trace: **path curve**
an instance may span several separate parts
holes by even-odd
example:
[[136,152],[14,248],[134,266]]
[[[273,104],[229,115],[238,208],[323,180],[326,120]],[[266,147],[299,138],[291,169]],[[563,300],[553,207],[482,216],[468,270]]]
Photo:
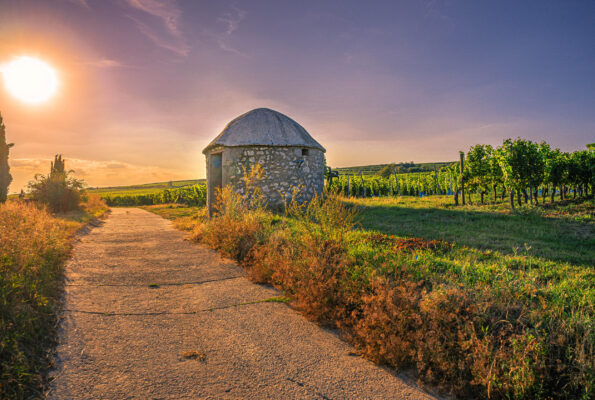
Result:
[[105,223],[80,238],[66,267],[65,310],[62,317],[54,378],[48,394],[48,399],[416,399],[428,399],[432,397],[383,369],[355,355],[352,348],[333,334],[306,320],[283,303],[263,301],[280,294],[273,288],[254,284],[244,278],[243,270],[231,261],[223,259],[210,249],[184,240],[185,234],[173,228],[170,222],[144,210],[132,208],[114,208]]

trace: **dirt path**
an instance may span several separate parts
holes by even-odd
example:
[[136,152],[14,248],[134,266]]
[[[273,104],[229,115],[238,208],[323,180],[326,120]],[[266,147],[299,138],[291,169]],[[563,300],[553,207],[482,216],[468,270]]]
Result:
[[[241,268],[206,248],[184,240],[184,234],[174,229],[169,222],[144,210],[115,208],[102,226],[81,237],[67,266],[66,297],[56,363],[57,369],[48,397],[54,399],[382,399],[430,399],[428,395],[404,382],[387,371],[355,355],[352,348],[332,333],[319,328],[282,303],[265,301],[280,294],[274,289],[254,284],[245,279]],[[184,352],[194,352],[194,358],[184,358]]]

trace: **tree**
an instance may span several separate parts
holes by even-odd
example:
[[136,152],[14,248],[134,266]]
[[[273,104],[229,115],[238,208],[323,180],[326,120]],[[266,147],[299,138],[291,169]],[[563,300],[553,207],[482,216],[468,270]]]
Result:
[[[494,202],[498,201],[497,200],[497,195],[496,191],[499,186],[504,186],[504,179],[502,169],[498,161],[496,150],[492,150],[489,159],[490,170],[489,175],[490,184],[494,192]],[[504,198],[505,192],[503,187],[502,195],[502,199]]]
[[51,164],[51,169],[49,175],[45,176],[40,174],[36,175],[34,181],[29,182],[28,187],[33,199],[41,203],[48,205],[52,212],[66,212],[78,208],[80,198],[81,190],[84,184],[82,181],[69,176],[73,171],[67,171],[65,168],[65,163],[61,155],[56,155],[54,160]]
[[570,160],[569,177],[570,183],[574,185],[574,193],[578,192],[584,196],[587,192],[589,187],[593,182],[593,170],[595,170],[595,160],[594,153],[588,150],[587,150],[573,152],[570,156]]
[[529,140],[518,138],[513,141],[512,139],[506,139],[501,147],[497,151],[498,161],[501,167],[505,184],[510,191],[511,201],[511,205],[514,209],[514,191],[516,190],[520,206],[520,194],[522,190],[525,194],[525,200],[527,203],[526,189],[527,187],[540,184],[543,179],[543,160],[539,151],[539,146]]
[[8,191],[9,186],[12,181],[12,177],[10,173],[10,168],[8,162],[9,153],[10,149],[13,145],[12,143],[8,144],[6,142],[5,127],[3,123],[2,115],[0,113],[0,203],[4,203],[7,199]]
[[544,175],[544,182],[552,185],[551,202],[553,202],[556,188],[559,188],[561,195],[561,199],[563,198],[562,187],[567,178],[568,157],[566,153],[562,153],[559,149],[556,149],[552,151],[551,150],[545,162]]
[[470,189],[479,190],[481,197],[481,203],[484,204],[484,195],[489,189],[492,182],[490,178],[491,172],[491,165],[490,160],[492,157],[493,150],[492,146],[479,144],[470,148],[469,152],[467,153],[466,170],[465,168],[466,176],[465,181],[468,182]]
[[387,164],[389,165],[385,165],[378,173],[378,175],[382,176],[383,178],[387,179],[391,177],[395,169],[395,164]]

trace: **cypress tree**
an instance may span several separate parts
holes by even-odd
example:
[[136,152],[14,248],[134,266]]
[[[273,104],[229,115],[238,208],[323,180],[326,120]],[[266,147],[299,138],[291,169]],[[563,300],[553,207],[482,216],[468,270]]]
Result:
[[8,187],[12,181],[12,177],[10,173],[10,168],[8,162],[9,151],[13,144],[7,144],[6,141],[5,128],[1,114],[0,115],[0,203],[4,203],[6,201],[8,193]]

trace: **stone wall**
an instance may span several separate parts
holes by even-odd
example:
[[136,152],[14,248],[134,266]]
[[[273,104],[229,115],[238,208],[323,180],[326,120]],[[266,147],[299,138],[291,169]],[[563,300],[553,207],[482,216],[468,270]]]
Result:
[[282,147],[248,146],[246,147],[224,147],[223,152],[222,166],[223,170],[223,186],[230,185],[239,193],[245,193],[245,184],[243,179],[245,171],[249,171],[255,164],[259,164],[263,167],[264,175],[260,183],[260,187],[266,197],[269,207],[281,207],[291,196],[295,187],[301,188],[296,199],[300,202],[309,201],[314,195],[322,192],[324,184],[324,153],[318,149],[295,147]]

